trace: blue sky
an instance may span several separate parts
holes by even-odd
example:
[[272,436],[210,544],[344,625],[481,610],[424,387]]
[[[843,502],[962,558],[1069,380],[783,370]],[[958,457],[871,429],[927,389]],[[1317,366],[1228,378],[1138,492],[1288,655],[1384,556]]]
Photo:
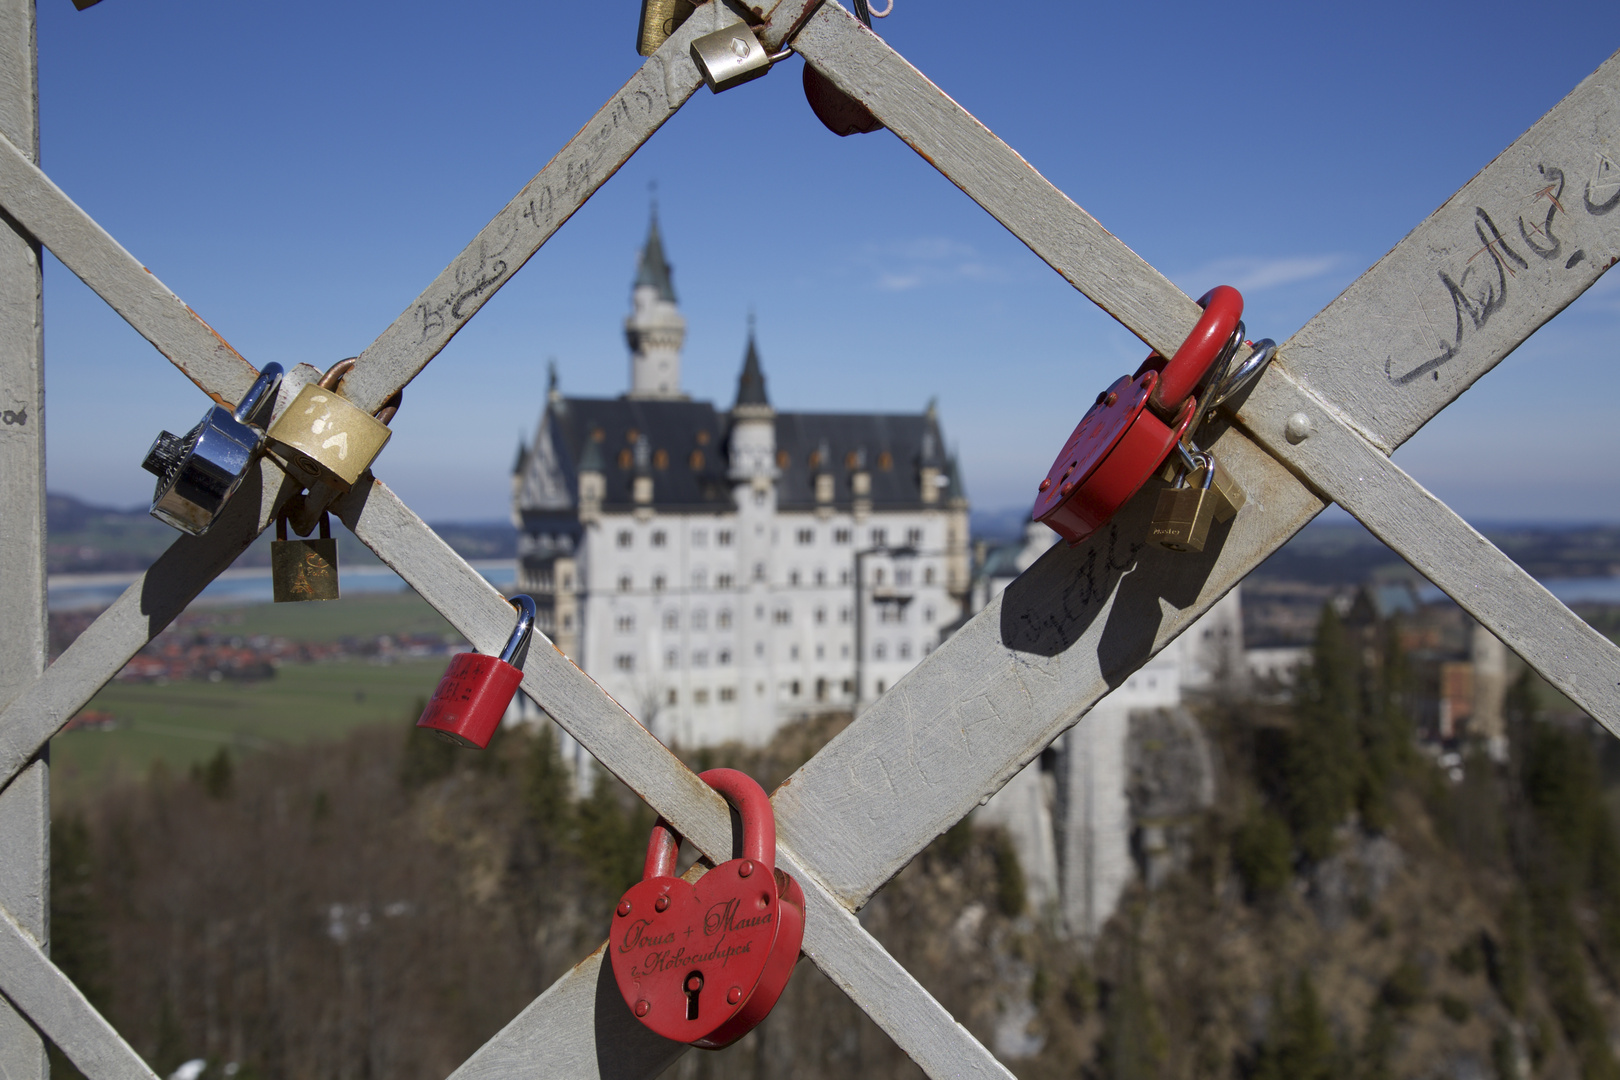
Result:
[[[472,520],[505,517],[513,449],[537,418],[551,356],[570,394],[617,395],[628,382],[622,323],[653,180],[688,331],[683,383],[694,396],[730,403],[753,307],[772,401],[780,408],[918,410],[935,395],[977,508],[1024,505],[1068,431],[1098,390],[1139,363],[1146,350],[890,133],[834,138],[804,105],[797,58],[767,77],[716,97],[703,89],[557,235],[412,385],[376,472],[427,518]],[[363,349],[635,69],[636,0],[580,3],[111,0],[79,13],[68,0],[39,0],[43,164],[54,180],[253,362],[326,364]],[[1194,296],[1221,282],[1244,290],[1250,334],[1287,337],[1620,46],[1620,3],[1100,5],[899,0],[880,33],[1105,225]],[[1529,342],[1396,454],[1402,465],[1473,521],[1620,520],[1620,471],[1613,434],[1620,396],[1620,275],[1611,275]],[[185,431],[206,400],[65,268],[49,262],[45,284],[50,488],[119,506],[145,502],[152,486],[138,463],[159,427]]]

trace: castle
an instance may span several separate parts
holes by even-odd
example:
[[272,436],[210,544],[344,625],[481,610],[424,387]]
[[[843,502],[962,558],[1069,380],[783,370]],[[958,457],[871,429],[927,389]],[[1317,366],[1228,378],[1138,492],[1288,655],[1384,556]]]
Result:
[[685,329],[655,211],[638,262],[625,334],[630,354],[630,388],[619,398],[575,398],[562,393],[554,368],[534,440],[520,447],[512,477],[512,513],[519,532],[517,587],[537,600],[537,627],[662,740],[686,747],[732,741],[763,744],[785,721],[822,712],[857,710],[880,695],[937,645],[941,631],[965,611],[970,587],[968,503],[934,405],[916,414],[779,412],[771,403],[752,319],[734,401],[728,410],[682,393],[680,376]]

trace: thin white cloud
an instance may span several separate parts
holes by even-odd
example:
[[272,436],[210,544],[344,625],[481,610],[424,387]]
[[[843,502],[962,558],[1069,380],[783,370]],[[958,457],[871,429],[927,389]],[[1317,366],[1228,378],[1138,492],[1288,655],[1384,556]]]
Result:
[[1215,282],[1228,284],[1244,292],[1256,292],[1313,279],[1331,272],[1344,262],[1344,256],[1337,254],[1269,258],[1259,257],[1239,257],[1217,260],[1189,274],[1177,276],[1193,283],[1191,290],[1201,292]]
[[919,237],[889,243],[869,245],[857,257],[872,273],[876,288],[882,291],[899,292],[963,281],[981,282],[1003,278],[1005,274],[1000,268],[980,260],[977,251],[971,246],[945,237]]

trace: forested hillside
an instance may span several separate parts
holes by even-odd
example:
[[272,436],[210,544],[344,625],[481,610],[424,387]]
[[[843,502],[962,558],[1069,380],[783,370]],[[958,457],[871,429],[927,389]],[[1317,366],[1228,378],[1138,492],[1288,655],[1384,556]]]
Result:
[[[1620,1030],[1620,847],[1603,789],[1613,741],[1589,724],[1539,716],[1531,681],[1521,680],[1509,701],[1511,754],[1504,764],[1470,752],[1456,781],[1412,743],[1403,660],[1393,646],[1352,642],[1326,612],[1315,657],[1290,705],[1261,705],[1230,694],[1201,706],[1205,731],[1220,758],[1220,799],[1195,827],[1187,867],[1152,892],[1138,885],[1092,949],[1061,940],[1026,903],[1021,873],[1004,837],[964,824],[941,837],[862,912],[863,923],[1022,1077],[1336,1077],[1620,1077],[1609,1033]],[[59,815],[53,833],[53,954],[160,1073],[203,1057],[212,1076],[296,1078],[442,1077],[604,936],[615,898],[638,873],[652,814],[610,779],[576,803],[549,737],[509,731],[481,755],[419,737],[403,716],[397,726],[360,732],[342,742],[215,759],[187,775],[154,774]],[[803,963],[773,1017],[729,1051],[686,1055],[677,1077],[888,1077],[921,1075],[810,963]],[[694,766],[738,765],[772,787],[837,729],[831,721],[790,728],[765,751],[708,751]]]

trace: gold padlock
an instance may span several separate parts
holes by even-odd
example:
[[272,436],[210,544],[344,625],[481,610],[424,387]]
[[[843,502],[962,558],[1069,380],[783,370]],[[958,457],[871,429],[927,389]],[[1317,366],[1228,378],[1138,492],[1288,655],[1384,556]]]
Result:
[[1212,525],[1230,519],[1246,503],[1246,494],[1212,454],[1201,452],[1195,456],[1182,451],[1189,467],[1176,486],[1160,492],[1149,531],[1150,539],[1167,549],[1180,552],[1202,552]]
[[378,418],[394,404],[392,400],[373,418],[341,396],[336,389],[343,376],[353,367],[353,358],[336,363],[317,383],[304,386],[266,434],[272,450],[286,460],[291,475],[309,485],[322,480],[343,492],[349,491],[392,437],[385,419]]
[[637,43],[638,54],[650,57],[686,20],[695,10],[696,4],[691,0],[643,0]]
[[340,596],[337,562],[337,544],[330,534],[329,517],[323,512],[320,522],[318,539],[288,539],[286,514],[277,517],[277,536],[271,545],[273,600],[278,603],[336,599]]

